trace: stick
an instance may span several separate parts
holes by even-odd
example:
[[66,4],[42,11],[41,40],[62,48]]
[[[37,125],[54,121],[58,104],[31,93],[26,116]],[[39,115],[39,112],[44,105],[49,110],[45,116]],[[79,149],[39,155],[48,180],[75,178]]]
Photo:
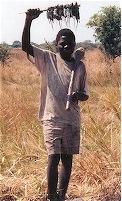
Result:
[[72,92],[73,81],[74,75],[74,68],[71,72],[71,76],[69,85],[67,97],[66,108],[64,109],[68,110],[69,109],[70,101],[71,96]]
[[71,74],[69,86],[68,90],[67,99],[65,110],[68,110],[70,105],[71,95],[72,95],[73,81],[76,67],[77,67],[80,61],[84,56],[85,53],[83,48],[81,47],[77,49],[74,53],[75,63],[74,68],[71,72]]

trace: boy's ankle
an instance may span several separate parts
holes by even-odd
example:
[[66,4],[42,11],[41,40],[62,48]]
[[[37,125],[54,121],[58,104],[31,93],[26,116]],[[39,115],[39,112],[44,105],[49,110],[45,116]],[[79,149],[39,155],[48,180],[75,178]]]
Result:
[[56,197],[54,198],[48,198],[47,201],[58,201],[60,200]]
[[65,197],[59,196],[59,201],[65,201]]
[[48,195],[47,201],[59,201],[57,193],[56,195]]

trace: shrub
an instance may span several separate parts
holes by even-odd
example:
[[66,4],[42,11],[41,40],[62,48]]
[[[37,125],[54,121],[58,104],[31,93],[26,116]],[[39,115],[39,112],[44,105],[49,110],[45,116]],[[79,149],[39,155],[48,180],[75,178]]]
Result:
[[0,62],[1,62],[3,67],[4,67],[7,60],[8,58],[9,60],[10,55],[10,51],[11,51],[10,47],[7,45],[0,45]]

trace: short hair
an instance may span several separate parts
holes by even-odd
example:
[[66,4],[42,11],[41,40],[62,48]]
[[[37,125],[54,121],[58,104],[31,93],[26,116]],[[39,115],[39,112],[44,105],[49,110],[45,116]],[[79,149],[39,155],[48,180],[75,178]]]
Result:
[[75,36],[73,32],[69,29],[65,28],[66,29],[61,29],[58,33],[56,37],[56,46],[58,42],[59,41],[61,36],[69,36],[73,38],[73,39],[75,43]]

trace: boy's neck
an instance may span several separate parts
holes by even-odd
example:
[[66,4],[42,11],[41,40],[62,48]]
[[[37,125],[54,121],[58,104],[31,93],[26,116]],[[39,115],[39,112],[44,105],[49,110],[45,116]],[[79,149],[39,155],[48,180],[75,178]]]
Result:
[[73,62],[74,60],[75,59],[71,56],[72,57],[63,57],[60,55],[63,60],[67,62]]

